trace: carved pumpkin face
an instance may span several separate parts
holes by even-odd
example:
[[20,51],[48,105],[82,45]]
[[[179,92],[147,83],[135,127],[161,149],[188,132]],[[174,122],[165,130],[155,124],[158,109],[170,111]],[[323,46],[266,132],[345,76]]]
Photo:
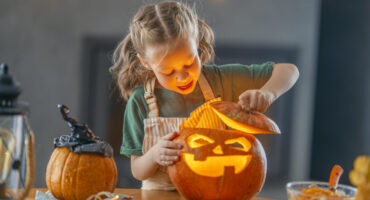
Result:
[[234,173],[238,174],[245,169],[252,159],[252,155],[248,155],[248,153],[252,147],[250,142],[244,136],[236,137],[230,135],[226,135],[223,137],[213,138],[214,134],[201,134],[194,132],[196,133],[189,135],[186,139],[187,146],[192,150],[188,153],[183,153],[182,158],[183,156],[184,161],[193,172],[199,175],[211,177],[219,177],[224,175],[224,171],[225,167],[234,167]]
[[[180,127],[179,136],[173,140],[183,146],[180,160],[173,165],[168,167],[169,176],[179,193],[187,199],[250,199],[260,191],[264,183],[266,172],[266,158],[264,150],[261,144],[251,133],[279,133],[280,131],[274,122],[261,114],[248,114],[238,108],[234,103],[222,102],[220,98],[216,98],[205,103],[192,112],[190,117],[185,120]],[[237,130],[224,130],[224,124]]]
[[182,128],[178,137],[173,141],[183,145],[181,159],[173,165],[168,167],[170,177],[179,192],[184,196],[189,199],[249,199],[258,193],[262,187],[265,179],[266,169],[266,160],[265,153],[262,146],[259,142],[253,135],[231,130],[220,130],[197,128]]

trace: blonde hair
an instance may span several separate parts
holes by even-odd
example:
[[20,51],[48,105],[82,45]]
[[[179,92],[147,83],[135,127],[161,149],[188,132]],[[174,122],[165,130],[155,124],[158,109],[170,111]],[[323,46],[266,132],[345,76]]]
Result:
[[214,35],[212,30],[203,20],[199,19],[195,12],[188,6],[178,2],[172,1],[166,1],[156,4],[152,4],[141,7],[130,23],[129,32],[123,40],[118,45],[113,54],[113,64],[109,69],[120,91],[122,97],[127,100],[136,87],[155,76],[153,72],[141,65],[140,61],[136,54],[144,55],[145,45],[152,44],[165,44],[174,39],[179,38],[188,38],[192,36],[198,40],[198,54],[203,65],[213,61],[214,55],[214,51],[213,47],[214,41]]

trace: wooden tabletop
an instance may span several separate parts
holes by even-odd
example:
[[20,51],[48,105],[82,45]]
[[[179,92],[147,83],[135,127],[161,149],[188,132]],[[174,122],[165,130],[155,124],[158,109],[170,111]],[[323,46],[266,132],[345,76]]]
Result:
[[[174,191],[168,191],[150,190],[132,189],[120,188],[116,188],[114,192],[114,193],[118,193],[127,195],[135,197],[134,198],[134,200],[180,200],[184,200],[184,198],[180,196],[178,192]],[[38,190],[44,192],[48,191],[47,190],[46,188],[32,188],[26,200],[28,200],[35,199],[36,191]],[[270,200],[272,199],[261,198],[257,197],[252,199],[253,200]]]

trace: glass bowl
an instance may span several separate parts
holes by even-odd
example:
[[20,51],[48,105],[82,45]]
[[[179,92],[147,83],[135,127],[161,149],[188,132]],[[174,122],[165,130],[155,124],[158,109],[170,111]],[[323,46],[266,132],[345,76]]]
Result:
[[353,187],[339,184],[337,188],[337,192],[345,194],[345,196],[337,197],[332,197],[324,195],[312,194],[302,193],[301,190],[310,188],[311,185],[315,185],[320,188],[322,188],[328,190],[328,183],[326,182],[312,181],[299,181],[295,182],[289,182],[286,186],[288,200],[354,200],[355,195],[357,191],[357,189]]

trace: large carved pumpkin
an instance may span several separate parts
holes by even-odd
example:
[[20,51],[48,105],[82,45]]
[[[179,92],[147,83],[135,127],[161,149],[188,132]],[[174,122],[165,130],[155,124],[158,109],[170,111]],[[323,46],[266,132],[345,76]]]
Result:
[[63,117],[67,121],[71,131],[71,135],[64,135],[54,139],[54,146],[55,148],[48,163],[46,173],[46,183],[49,190],[55,198],[70,200],[85,200],[91,195],[104,191],[113,192],[117,182],[117,171],[115,162],[113,158],[113,150],[109,144],[93,134],[86,124],[81,124],[66,115],[69,113],[69,107],[62,105],[57,105]]
[[180,131],[180,136],[173,140],[184,146],[181,160],[172,166],[168,167],[169,174],[173,183],[179,192],[185,197],[189,199],[249,199],[256,195],[261,189],[265,179],[266,169],[266,160],[265,153],[261,144],[253,135],[246,135],[237,131],[226,130],[194,129],[185,128]]
[[46,183],[48,188],[55,197],[59,199],[68,199],[85,200],[91,195],[103,191],[113,192],[115,188],[117,180],[117,174],[116,165],[112,157],[105,156],[95,153],[74,153],[65,147],[55,148],[52,154],[47,167],[46,176]]
[[[266,127],[261,127],[254,129],[249,128],[254,124],[247,126],[238,122],[234,127],[239,130],[231,130],[225,129],[224,121],[228,125],[236,122],[222,114],[223,110],[216,107],[220,112],[216,114],[215,108],[210,105],[220,105],[220,98],[205,103],[193,112],[180,127],[179,136],[173,141],[183,145],[180,160],[173,165],[168,167],[169,176],[179,193],[188,199],[250,199],[257,194],[261,190],[265,180],[267,163],[265,153],[263,147],[254,135],[240,131],[241,130],[252,130],[256,133],[266,132],[267,133],[279,133],[272,131],[266,131]],[[262,114],[259,116],[262,121],[264,116]],[[232,115],[237,117],[242,115],[235,115]],[[251,120],[255,123],[255,118]],[[271,124],[265,123],[258,123],[261,124]],[[237,107],[230,107],[233,109]]]

